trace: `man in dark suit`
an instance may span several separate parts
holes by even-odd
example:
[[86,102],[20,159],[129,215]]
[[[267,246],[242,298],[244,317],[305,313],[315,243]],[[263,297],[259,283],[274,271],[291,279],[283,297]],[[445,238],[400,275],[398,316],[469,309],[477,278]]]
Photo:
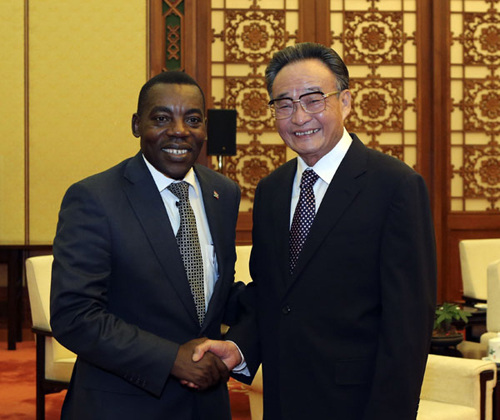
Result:
[[[233,181],[195,162],[206,139],[205,102],[201,89],[191,77],[181,72],[166,72],[154,77],[144,85],[140,93],[137,113],[132,118],[133,135],[140,138],[141,152],[104,172],[80,181],[69,188],[62,202],[53,250],[54,256],[51,298],[51,323],[55,338],[78,355],[62,414],[63,419],[200,419],[218,420],[231,418],[226,382],[229,374],[223,362],[212,354],[196,364],[191,360],[194,346],[206,337],[221,338],[220,328],[234,299],[235,230],[241,191]],[[181,213],[182,199],[169,188],[183,184],[186,188],[190,207],[195,218],[195,234],[184,236],[190,242],[195,258],[191,260],[181,250],[180,231],[187,228]],[[199,389],[194,390],[182,385],[182,380],[198,383]],[[196,282],[191,283],[191,266],[198,267]]]
[[[194,360],[209,349],[222,357],[240,380],[249,382],[261,362],[263,370],[264,418],[274,420],[332,419],[337,420],[415,420],[433,323],[436,282],[435,241],[427,190],[422,177],[399,160],[365,147],[356,135],[347,133],[343,124],[351,109],[348,70],[334,51],[321,45],[306,43],[286,48],[274,55],[266,71],[266,79],[278,131],[286,144],[299,154],[260,182],[256,191],[253,214],[253,245],[250,268],[253,281],[242,296],[243,313],[240,320],[229,331],[226,342],[207,341],[197,348]],[[306,171],[314,186],[300,185]],[[234,343],[240,348],[243,360]]]

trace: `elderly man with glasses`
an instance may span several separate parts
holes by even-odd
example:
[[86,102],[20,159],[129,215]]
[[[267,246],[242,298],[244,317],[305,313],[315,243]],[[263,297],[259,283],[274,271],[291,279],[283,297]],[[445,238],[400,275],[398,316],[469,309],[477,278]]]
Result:
[[351,109],[348,69],[334,50],[318,44],[305,43],[289,47],[275,54],[266,70],[266,79],[277,129],[284,142],[299,155],[260,181],[256,191],[253,214],[253,245],[250,268],[253,280],[241,301],[242,311],[238,323],[230,329],[225,341],[207,341],[196,349],[195,361],[207,350],[219,354],[238,379],[249,383],[261,362],[263,368],[264,418],[275,420],[332,419],[337,420],[415,420],[431,334],[436,295],[436,265],[434,233],[427,190],[423,178],[401,161],[366,147],[355,134],[348,134],[343,124]]

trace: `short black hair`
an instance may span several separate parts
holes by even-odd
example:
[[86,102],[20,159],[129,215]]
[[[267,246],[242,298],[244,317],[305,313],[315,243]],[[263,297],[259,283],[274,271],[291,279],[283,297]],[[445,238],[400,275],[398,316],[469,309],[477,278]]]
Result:
[[321,44],[306,42],[287,47],[275,53],[268,65],[265,72],[265,76],[268,93],[272,99],[272,89],[275,78],[279,71],[289,63],[310,59],[317,59],[324,63],[332,72],[335,76],[337,81],[337,89],[341,91],[349,88],[349,73],[345,64],[339,55],[332,49]]
[[203,111],[205,108],[205,97],[203,91],[197,82],[190,76],[186,73],[181,71],[166,71],[158,74],[147,81],[140,90],[137,109],[137,114],[141,115],[149,91],[154,85],[159,84],[169,84],[192,85],[197,86],[201,94],[203,103]]

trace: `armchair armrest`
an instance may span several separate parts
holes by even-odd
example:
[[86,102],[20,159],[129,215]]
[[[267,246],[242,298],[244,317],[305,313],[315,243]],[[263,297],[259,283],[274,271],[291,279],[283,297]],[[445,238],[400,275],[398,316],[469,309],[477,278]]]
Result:
[[31,330],[31,331],[37,335],[49,337],[53,337],[52,331],[36,327],[32,327]]
[[492,390],[496,384],[497,368],[494,362],[478,360],[449,357],[429,354],[428,360],[421,392],[421,400],[428,400],[461,406],[471,407],[481,414],[481,419],[485,418],[486,407],[491,407],[492,401]]

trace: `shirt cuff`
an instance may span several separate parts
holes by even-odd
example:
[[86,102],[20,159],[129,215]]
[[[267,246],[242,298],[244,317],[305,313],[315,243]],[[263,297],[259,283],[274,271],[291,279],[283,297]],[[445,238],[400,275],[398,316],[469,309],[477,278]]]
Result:
[[248,368],[243,354],[240,349],[236,343],[230,340],[226,340],[229,342],[233,343],[239,351],[241,358],[242,361],[236,366],[232,369],[232,372],[236,374],[241,374],[246,376],[250,376],[250,372]]

